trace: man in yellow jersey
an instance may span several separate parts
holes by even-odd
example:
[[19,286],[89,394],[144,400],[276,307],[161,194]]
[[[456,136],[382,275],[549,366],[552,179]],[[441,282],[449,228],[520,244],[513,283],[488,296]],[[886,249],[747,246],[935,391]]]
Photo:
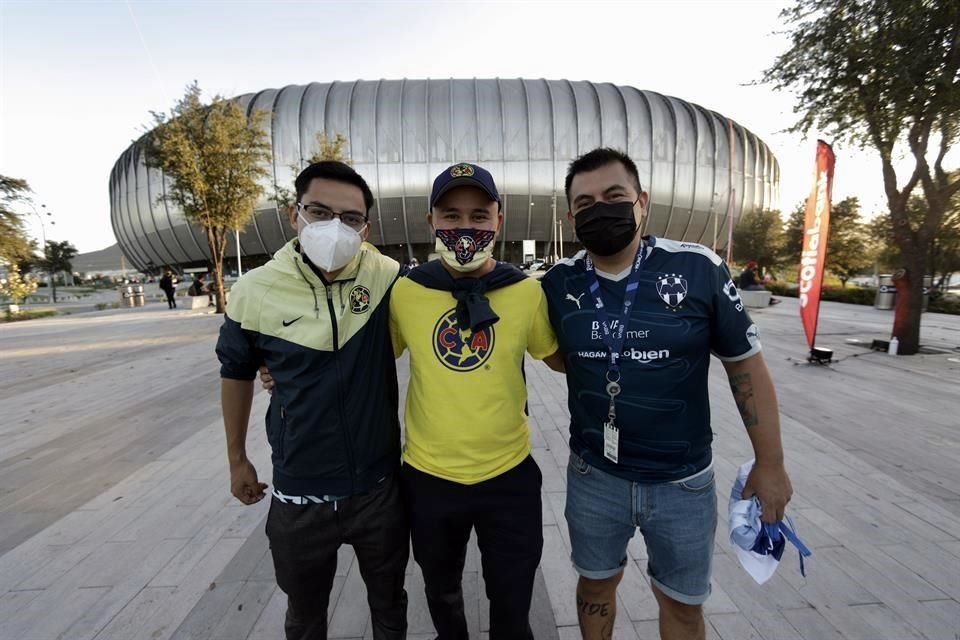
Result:
[[434,182],[427,221],[434,230],[441,259],[419,266],[396,283],[390,301],[391,332],[396,356],[409,350],[411,374],[406,403],[404,464],[401,475],[411,528],[414,557],[423,572],[429,609],[440,640],[468,639],[461,584],[467,544],[472,529],[476,529],[490,612],[490,636],[492,640],[533,638],[528,618],[535,574],[542,552],[541,472],[532,457],[525,405],[527,397],[522,365],[525,351],[555,367],[563,367],[541,286],[511,265],[494,261],[490,252],[503,222],[500,197],[490,172],[471,164],[457,164],[443,171]]

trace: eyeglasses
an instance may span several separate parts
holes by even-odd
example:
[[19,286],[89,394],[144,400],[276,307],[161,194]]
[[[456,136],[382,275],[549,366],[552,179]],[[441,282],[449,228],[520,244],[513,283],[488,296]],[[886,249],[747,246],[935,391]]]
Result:
[[324,206],[310,204],[309,206],[299,202],[297,204],[302,216],[307,223],[318,222],[324,222],[339,218],[343,224],[357,231],[361,231],[368,221],[366,216],[357,212],[347,212],[337,213]]

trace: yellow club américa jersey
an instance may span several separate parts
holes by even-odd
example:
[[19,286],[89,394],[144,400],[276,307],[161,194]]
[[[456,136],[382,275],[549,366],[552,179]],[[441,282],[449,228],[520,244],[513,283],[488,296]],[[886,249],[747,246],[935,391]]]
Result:
[[390,298],[390,325],[395,354],[399,357],[405,349],[410,351],[410,380],[406,399],[404,461],[427,474],[463,484],[474,484],[498,476],[522,462],[530,453],[529,429],[525,409],[527,394],[521,367],[525,351],[540,360],[556,352],[558,343],[549,321],[546,301],[538,280],[528,279],[485,293],[500,320],[478,334],[457,326],[456,301],[450,292],[428,288],[403,277],[395,285]]

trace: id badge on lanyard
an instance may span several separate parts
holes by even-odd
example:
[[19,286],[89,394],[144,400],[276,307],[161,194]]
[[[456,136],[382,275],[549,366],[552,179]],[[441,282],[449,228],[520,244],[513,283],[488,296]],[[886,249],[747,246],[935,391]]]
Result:
[[604,456],[613,463],[618,463],[619,453],[619,430],[616,425],[616,398],[621,392],[620,380],[621,376],[619,360],[622,354],[626,331],[632,306],[639,286],[639,275],[646,257],[646,244],[641,243],[627,282],[621,319],[615,330],[611,329],[610,323],[602,299],[600,289],[592,259],[588,255],[586,259],[586,271],[590,296],[594,299],[596,316],[601,329],[601,336],[608,353],[608,365],[606,375],[606,390],[609,400],[607,419],[604,423]]
[[608,382],[607,387],[607,391],[610,401],[607,420],[604,424],[604,456],[613,463],[618,463],[619,440],[619,430],[616,426],[615,401],[615,397],[620,393],[620,385],[616,382]]

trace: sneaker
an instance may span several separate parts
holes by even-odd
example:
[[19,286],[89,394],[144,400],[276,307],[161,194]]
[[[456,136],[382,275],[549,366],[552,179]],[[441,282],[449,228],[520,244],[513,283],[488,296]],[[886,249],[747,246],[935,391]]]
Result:
[[781,302],[781,301],[777,299],[771,297],[769,304],[769,306],[771,306],[782,303]]

